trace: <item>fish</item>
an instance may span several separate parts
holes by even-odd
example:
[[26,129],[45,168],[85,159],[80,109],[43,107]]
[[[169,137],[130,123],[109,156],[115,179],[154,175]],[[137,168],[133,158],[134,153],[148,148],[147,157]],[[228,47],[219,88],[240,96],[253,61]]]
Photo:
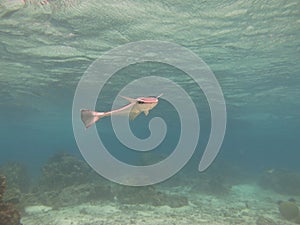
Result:
[[146,97],[132,98],[123,96],[119,96],[129,101],[130,103],[118,109],[113,110],[111,111],[103,112],[99,112],[87,109],[81,109],[81,119],[85,127],[88,128],[94,124],[99,120],[104,117],[110,116],[113,115],[129,115],[129,118],[131,121],[135,119],[139,114],[143,112],[146,116],[148,115],[150,110],[154,108],[158,103],[158,99],[164,94],[161,94],[155,97]]

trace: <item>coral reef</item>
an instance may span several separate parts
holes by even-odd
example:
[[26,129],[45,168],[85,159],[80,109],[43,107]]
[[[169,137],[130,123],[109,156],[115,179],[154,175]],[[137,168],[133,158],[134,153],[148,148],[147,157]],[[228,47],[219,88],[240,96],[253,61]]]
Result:
[[6,189],[6,177],[2,175],[0,175],[0,225],[20,225],[20,216],[19,212],[15,209],[11,203],[9,203],[3,202],[3,196]]
[[91,169],[84,161],[79,159],[72,155],[65,153],[58,153],[49,159],[47,163],[43,167],[38,189],[45,191],[60,190],[69,186],[75,185],[84,184],[90,181],[92,176],[95,175]]
[[3,201],[6,203],[12,203],[14,206],[18,211],[22,211],[23,210],[23,206],[21,202],[22,198],[24,194],[29,192],[30,188],[30,180],[27,168],[25,165],[19,162],[7,162],[9,163],[5,163],[0,166],[0,174],[4,174],[7,179],[7,188],[3,197]]
[[0,200],[1,202],[6,188],[6,177],[2,175],[0,175]]
[[33,193],[29,195],[26,195],[26,199],[23,200],[29,205],[35,205],[39,204],[54,207],[52,208],[57,208],[79,204],[86,202],[93,202],[100,201],[113,200],[113,195],[109,185],[92,183],[86,183],[88,184],[75,185],[69,186],[59,191],[55,190],[51,191]]
[[278,208],[281,215],[281,216],[287,220],[300,224],[300,215],[299,208],[296,203],[295,200],[291,199],[287,200],[289,201],[278,201]]
[[300,173],[286,170],[278,170],[274,170],[264,171],[258,182],[263,188],[269,189],[281,194],[292,195],[300,195]]
[[129,187],[115,184],[113,189],[110,183],[91,170],[89,166],[83,161],[71,155],[64,153],[59,153],[50,158],[42,169],[41,177],[36,187],[32,189],[32,192],[25,195],[24,194],[22,199],[23,205],[43,205],[55,208],[80,204],[85,202],[106,201],[111,201],[116,200],[121,203],[128,204],[148,204],[156,206],[163,205],[168,205],[171,207],[180,207],[188,204],[187,198],[185,197],[174,195],[169,195],[158,191],[153,187]]
[[116,199],[120,202],[124,204],[147,204],[155,206],[158,206],[167,205],[173,208],[181,207],[187,205],[188,205],[188,201],[186,197],[182,196],[174,195],[170,195],[156,190],[153,186],[139,187],[119,186],[119,185],[115,187],[114,192]]
[[29,205],[44,205],[56,208],[84,203],[84,202],[97,201],[113,200],[113,195],[109,183],[94,172],[90,168],[84,161],[79,159],[72,155],[65,153],[58,153],[49,159],[43,167],[41,175],[37,184],[32,188],[30,193],[24,194],[21,199],[23,208]]
[[15,204],[19,204],[22,197],[22,194],[19,189],[15,188],[8,188],[5,194],[4,199],[5,202],[9,202]]
[[15,189],[19,191],[24,193],[29,191],[30,183],[30,181],[27,169],[25,165],[21,163],[17,162],[10,162],[4,164],[0,166],[0,173],[6,176],[7,178],[7,183],[9,188],[8,192],[11,189]]

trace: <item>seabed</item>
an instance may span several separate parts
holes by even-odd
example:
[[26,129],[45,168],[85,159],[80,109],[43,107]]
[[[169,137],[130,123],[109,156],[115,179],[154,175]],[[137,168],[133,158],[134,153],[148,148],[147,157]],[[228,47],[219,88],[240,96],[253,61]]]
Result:
[[176,208],[164,205],[162,206],[153,206],[145,204],[120,204],[117,199],[113,202],[102,202],[84,203],[79,205],[68,207],[64,207],[57,209],[41,205],[33,206],[26,206],[25,213],[22,218],[23,225],[57,225],[59,224],[64,225],[121,224],[155,225],[160,224],[171,225],[178,224],[182,225],[186,224],[221,225],[245,224],[269,225],[273,224],[284,225],[289,225],[296,224],[281,217],[276,202],[277,199],[286,199],[287,196],[280,195],[269,191],[265,191],[255,185],[246,184],[248,185],[238,185],[232,187],[229,195],[225,197],[216,197],[208,195],[189,193],[189,188],[184,186],[173,189],[162,190],[160,191],[188,197],[188,205]]

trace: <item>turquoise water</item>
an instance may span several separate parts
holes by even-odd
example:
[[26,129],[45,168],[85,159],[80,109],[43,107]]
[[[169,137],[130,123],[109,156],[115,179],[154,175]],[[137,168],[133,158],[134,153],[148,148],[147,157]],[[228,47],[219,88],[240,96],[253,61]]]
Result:
[[228,110],[228,123],[227,132],[222,151],[222,156],[232,158],[254,167],[283,166],[298,167],[299,125],[299,73],[300,69],[299,58],[299,14],[300,6],[298,1],[265,1],[256,2],[230,1],[222,3],[215,1],[194,3],[190,1],[183,3],[173,1],[161,3],[155,1],[147,2],[139,1],[113,2],[107,3],[95,1],[75,2],[72,6],[59,8],[53,7],[49,4],[44,7],[29,5],[1,18],[1,140],[1,161],[14,160],[21,160],[32,165],[31,160],[38,165],[54,152],[61,150],[77,152],[76,145],[72,132],[71,115],[72,100],[77,83],[89,65],[106,51],[123,44],[141,40],[161,40],[174,42],[190,49],[205,61],[215,74],[223,90]]
[[[111,49],[131,42],[145,40],[156,40],[172,42],[189,49],[206,62],[216,76],[223,91],[227,109],[227,128],[221,151],[217,159],[226,161],[239,167],[242,171],[259,173],[270,168],[299,170],[300,100],[300,4],[299,0],[245,1],[179,1],[175,0],[159,1],[128,0],[124,1],[99,1],[95,0],[79,1],[66,1],[54,0],[42,5],[37,2],[23,4],[17,1],[1,0],[0,17],[0,109],[0,133],[1,163],[16,161],[24,163],[29,169],[32,176],[37,175],[48,158],[61,150],[81,157],[72,131],[72,106],[74,93],[79,80],[92,62]],[[122,79],[117,79],[103,95],[103,100],[97,102],[97,110],[107,110],[111,105],[123,83],[132,76],[152,74],[164,71],[166,77],[177,79],[177,83],[187,90],[194,100],[199,100],[198,109],[201,113],[201,133],[198,147],[193,159],[188,164],[190,170],[197,170],[197,165],[206,144],[210,125],[210,114],[204,95],[188,80],[180,78],[180,71],[167,70],[163,65],[152,64],[121,71]],[[116,146],[112,149],[122,148],[116,142],[111,129],[102,127],[109,126],[109,119],[97,123],[98,132],[103,132],[108,145]],[[146,117],[142,114],[132,125],[138,137],[147,137],[149,131],[145,127]],[[162,115],[169,120],[176,119],[178,115],[166,111],[167,102],[163,101],[149,115]],[[169,153],[178,136],[176,125],[168,131],[168,140],[160,150]],[[116,152],[119,158],[131,161],[131,153]]]

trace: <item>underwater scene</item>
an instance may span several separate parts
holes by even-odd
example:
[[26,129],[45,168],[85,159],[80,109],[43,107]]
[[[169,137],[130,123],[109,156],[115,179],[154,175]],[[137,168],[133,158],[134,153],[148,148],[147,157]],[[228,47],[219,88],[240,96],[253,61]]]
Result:
[[0,0],[0,225],[185,225],[287,225],[300,224],[300,9],[300,0],[210,0],[164,0],[122,0]]

